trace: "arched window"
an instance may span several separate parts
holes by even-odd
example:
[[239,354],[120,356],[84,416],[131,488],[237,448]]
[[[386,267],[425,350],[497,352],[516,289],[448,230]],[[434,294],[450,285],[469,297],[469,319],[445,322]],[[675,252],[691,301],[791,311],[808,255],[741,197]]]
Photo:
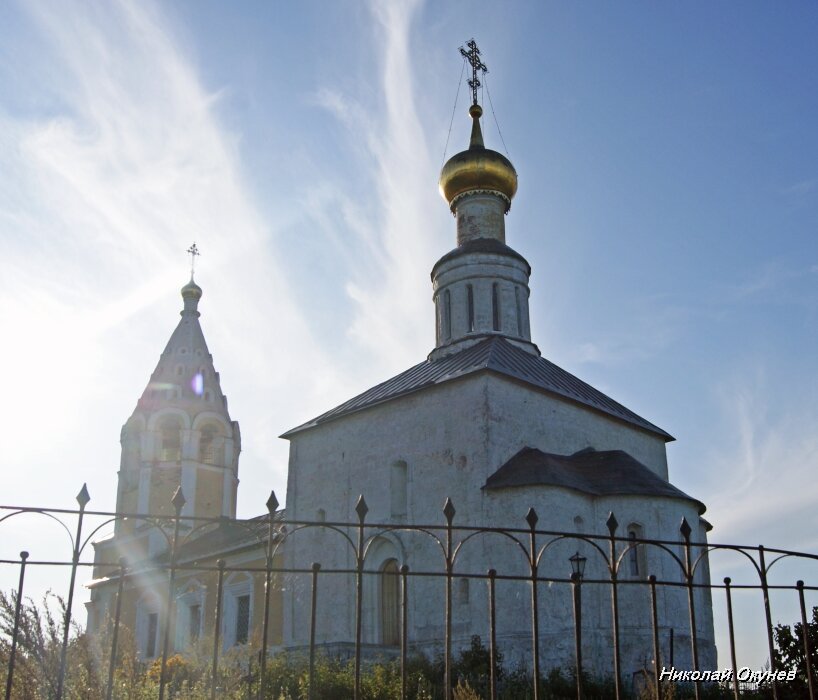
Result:
[[644,578],[646,575],[646,568],[645,549],[644,545],[635,543],[644,538],[643,530],[641,526],[635,523],[631,523],[627,528],[628,539],[630,548],[627,554],[627,572],[629,576],[636,578]]
[[160,425],[160,461],[177,461],[181,459],[181,433],[182,427],[181,420],[177,417],[170,416],[163,419]]
[[500,317],[499,296],[498,284],[493,282],[492,289],[492,304],[493,326],[493,331],[500,331],[501,329]]
[[475,329],[474,298],[473,289],[471,284],[466,285],[467,291],[468,320],[468,331],[472,333]]
[[219,464],[218,448],[216,442],[218,431],[217,427],[211,424],[207,424],[201,430],[201,434],[199,444],[199,460],[206,464]]
[[383,645],[396,646],[400,643],[400,617],[399,594],[399,570],[397,560],[389,558],[381,568],[380,581],[380,607],[381,629],[381,641]]

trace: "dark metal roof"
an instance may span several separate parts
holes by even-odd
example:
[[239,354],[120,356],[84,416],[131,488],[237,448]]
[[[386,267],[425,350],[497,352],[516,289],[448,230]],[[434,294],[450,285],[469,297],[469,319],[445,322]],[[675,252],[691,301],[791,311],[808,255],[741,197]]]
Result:
[[[225,517],[213,525],[202,528],[202,533],[180,547],[178,556],[179,560],[189,561],[199,558],[209,559],[240,549],[257,546],[261,547],[267,540],[269,515],[265,514],[248,520],[238,520]],[[283,521],[286,512],[282,509],[276,512],[273,517],[275,522]]]
[[427,360],[353,398],[331,410],[285,433],[280,437],[286,437],[359,410],[436,385],[481,371],[491,371],[591,408],[660,436],[667,441],[674,439],[671,435],[549,361],[522,349],[499,336],[490,336],[481,342],[437,360]]
[[522,255],[510,247],[498,240],[490,238],[477,238],[460,245],[446,254],[438,260],[432,268],[431,277],[434,278],[437,267],[443,263],[466,254],[477,253],[486,253],[498,255],[503,255],[517,259],[525,263],[528,269],[528,275],[531,271],[530,264]]
[[695,502],[701,514],[706,508],[700,501],[689,496],[657,475],[626,452],[619,450],[606,451],[584,450],[571,455],[561,455],[546,453],[534,448],[526,447],[516,454],[488,478],[483,488],[489,490],[537,485],[556,486],[575,490],[594,496],[623,495],[640,495],[683,499]]

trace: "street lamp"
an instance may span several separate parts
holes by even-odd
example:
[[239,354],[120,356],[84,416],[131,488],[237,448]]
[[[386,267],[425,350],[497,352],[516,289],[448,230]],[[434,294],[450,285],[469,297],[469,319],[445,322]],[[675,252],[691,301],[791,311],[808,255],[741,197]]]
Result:
[[577,694],[578,700],[582,700],[583,696],[582,677],[581,623],[581,584],[587,559],[577,551],[574,555],[569,558],[572,571],[571,577],[573,596],[573,604],[575,627],[575,648],[576,670]]
[[576,575],[581,580],[584,575],[585,566],[587,558],[583,556],[577,551],[574,555],[569,558],[572,569],[572,574]]

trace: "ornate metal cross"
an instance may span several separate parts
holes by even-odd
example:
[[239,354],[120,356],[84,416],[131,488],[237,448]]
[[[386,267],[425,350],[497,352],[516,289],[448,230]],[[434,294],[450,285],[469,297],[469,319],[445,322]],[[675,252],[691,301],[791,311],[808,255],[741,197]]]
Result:
[[488,72],[487,66],[480,60],[480,51],[474,39],[472,39],[467,43],[468,51],[462,47],[459,49],[462,56],[467,59],[472,67],[472,77],[467,83],[472,90],[473,100],[473,104],[478,104],[477,91],[481,86],[481,82],[478,76],[478,71],[484,73]]
[[191,256],[191,280],[193,279],[195,266],[195,258],[200,255],[199,249],[194,241],[193,244],[188,248],[186,252]]

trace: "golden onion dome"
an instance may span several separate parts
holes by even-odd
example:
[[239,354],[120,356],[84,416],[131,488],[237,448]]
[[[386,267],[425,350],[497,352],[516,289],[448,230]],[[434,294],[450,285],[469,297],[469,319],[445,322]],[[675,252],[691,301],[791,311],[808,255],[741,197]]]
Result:
[[202,289],[191,279],[181,290],[181,294],[184,300],[191,300],[198,301],[202,295]]
[[517,189],[517,173],[510,161],[502,154],[484,147],[479,118],[482,114],[482,108],[476,103],[470,107],[469,113],[473,119],[472,131],[469,149],[456,154],[449,159],[442,168],[439,181],[440,192],[449,204],[453,213],[455,209],[455,202],[463,194],[473,191],[490,191],[499,193],[506,200],[506,212],[509,208]]

